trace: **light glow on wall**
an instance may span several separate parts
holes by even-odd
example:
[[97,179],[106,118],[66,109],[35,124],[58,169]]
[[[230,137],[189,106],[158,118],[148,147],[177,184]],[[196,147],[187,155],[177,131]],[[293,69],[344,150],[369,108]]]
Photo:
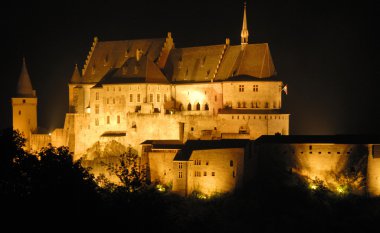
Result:
[[188,98],[191,104],[199,103],[203,103],[206,97],[205,97],[204,93],[203,93],[199,91],[190,91],[188,95]]

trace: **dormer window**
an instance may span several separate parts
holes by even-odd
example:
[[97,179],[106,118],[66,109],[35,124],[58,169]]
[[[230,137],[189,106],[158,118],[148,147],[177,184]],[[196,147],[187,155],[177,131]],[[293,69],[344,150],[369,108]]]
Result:
[[183,65],[182,57],[179,57],[178,62],[178,68],[181,69]]
[[125,75],[127,74],[127,66],[123,66],[122,69],[122,74]]
[[104,66],[107,66],[108,64],[109,58],[108,60],[108,56],[107,54],[104,58]]
[[129,56],[129,49],[126,49],[124,55],[125,58],[128,58]]

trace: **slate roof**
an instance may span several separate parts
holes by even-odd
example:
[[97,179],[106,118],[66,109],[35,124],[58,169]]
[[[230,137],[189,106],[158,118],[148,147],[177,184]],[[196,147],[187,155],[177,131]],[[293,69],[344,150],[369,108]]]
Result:
[[219,140],[187,140],[182,150],[178,152],[177,153],[174,159],[174,161],[188,161],[191,155],[194,150],[204,150],[213,149],[234,148],[243,148],[247,146],[247,144],[251,141],[248,139],[223,139]]
[[[161,71],[156,63],[162,51],[165,42],[165,38],[148,39],[117,41],[109,41],[101,42],[95,41],[86,61],[81,79],[73,74],[72,83],[97,83],[103,79],[103,83],[124,83],[125,79],[117,79],[122,77],[137,78],[145,78],[145,82],[152,83],[175,83],[221,81],[227,80],[232,81],[262,81],[266,78],[276,76],[276,71],[273,63],[268,44],[267,43],[251,44],[246,44],[243,50],[241,45],[230,45],[224,44],[183,48],[173,48],[170,52],[165,66]],[[119,69],[114,74],[116,78],[110,80],[104,81],[104,77],[108,74],[111,69]],[[136,55],[137,50],[143,50],[143,57],[137,62]]]
[[305,144],[310,143],[310,144],[314,143],[339,144],[380,144],[380,135],[263,135],[254,142],[259,144],[263,143],[286,144]]
[[76,64],[74,70],[72,77],[70,81],[70,83],[80,83],[82,82],[82,78],[78,69],[78,67]]
[[16,96],[19,97],[35,97],[35,93],[32,87],[31,81],[29,75],[26,65],[25,60],[25,58],[23,58],[23,62],[21,71],[18,82],[17,88],[17,92]]
[[138,62],[135,58],[131,58],[126,61],[120,68],[112,68],[106,73],[101,81],[96,85],[111,84],[136,83],[154,83],[169,84],[169,82],[157,66],[157,65],[152,62],[147,56],[143,56]]
[[152,149],[183,149],[181,148],[185,145],[179,140],[147,140],[143,142],[142,141],[141,145],[152,145]]
[[159,56],[162,48],[166,38],[160,38],[158,39],[144,39],[134,40],[112,41],[97,42],[94,46],[95,46],[92,53],[90,51],[89,59],[83,73],[83,82],[88,83],[96,83],[100,81],[109,70],[111,68],[119,68],[130,58],[136,57],[136,53],[137,49],[141,49],[144,55],[148,57],[151,61],[155,61]]

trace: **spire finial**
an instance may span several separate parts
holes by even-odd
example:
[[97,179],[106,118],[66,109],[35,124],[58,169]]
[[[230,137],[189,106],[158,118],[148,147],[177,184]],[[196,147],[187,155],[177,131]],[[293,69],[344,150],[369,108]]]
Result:
[[246,2],[244,2],[244,8],[243,21],[241,35],[241,45],[244,46],[247,44],[248,44],[248,39],[249,33],[247,27],[246,9]]

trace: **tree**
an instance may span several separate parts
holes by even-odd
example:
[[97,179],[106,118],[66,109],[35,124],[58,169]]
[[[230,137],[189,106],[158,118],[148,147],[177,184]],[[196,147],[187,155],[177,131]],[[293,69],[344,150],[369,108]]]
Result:
[[140,162],[138,156],[137,151],[135,150],[129,145],[126,152],[121,154],[119,160],[119,164],[114,166],[108,164],[108,170],[119,178],[123,188],[128,192],[134,192],[142,189],[146,182],[146,174],[144,169],[140,167]]

